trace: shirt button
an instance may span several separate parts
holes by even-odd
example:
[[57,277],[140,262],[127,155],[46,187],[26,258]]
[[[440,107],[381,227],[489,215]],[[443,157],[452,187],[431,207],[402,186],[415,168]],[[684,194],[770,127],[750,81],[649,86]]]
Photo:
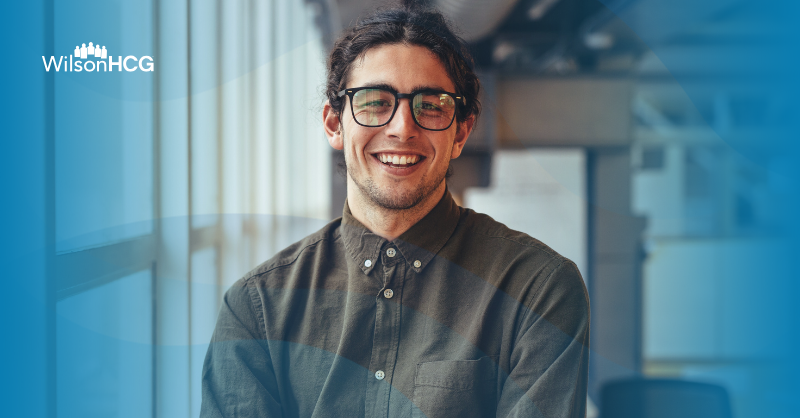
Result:
[[396,254],[396,250],[393,248],[389,248],[387,251],[387,255],[390,257],[394,257]]
[[370,267],[372,264],[371,260],[367,259],[364,263],[364,264],[366,267]]
[[378,370],[375,374],[376,379],[379,380],[383,380],[385,376],[385,375],[384,371],[380,370]]
[[389,299],[393,297],[393,293],[392,289],[386,289],[385,288],[384,293],[385,298]]
[[413,265],[417,268],[421,267],[421,262],[419,260],[415,260]]

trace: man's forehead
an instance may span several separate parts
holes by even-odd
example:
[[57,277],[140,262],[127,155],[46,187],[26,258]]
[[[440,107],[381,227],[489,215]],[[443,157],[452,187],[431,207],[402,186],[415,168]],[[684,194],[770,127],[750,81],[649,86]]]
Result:
[[371,86],[380,86],[389,87],[397,91],[415,91],[428,89],[437,90],[453,91],[455,85],[446,70],[440,59],[426,47],[403,44],[384,44],[367,50],[353,62],[349,76],[347,85],[354,87]]

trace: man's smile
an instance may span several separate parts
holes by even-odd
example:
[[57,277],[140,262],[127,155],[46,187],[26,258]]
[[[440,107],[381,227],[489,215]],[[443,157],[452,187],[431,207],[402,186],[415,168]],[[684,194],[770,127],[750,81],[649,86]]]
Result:
[[405,168],[413,166],[425,159],[423,155],[416,154],[389,152],[381,152],[372,154],[374,157],[384,165],[396,168]]
[[369,154],[373,162],[378,165],[382,171],[391,175],[404,177],[409,176],[420,170],[425,170],[426,164],[422,164],[428,157],[415,152],[403,151],[382,151]]

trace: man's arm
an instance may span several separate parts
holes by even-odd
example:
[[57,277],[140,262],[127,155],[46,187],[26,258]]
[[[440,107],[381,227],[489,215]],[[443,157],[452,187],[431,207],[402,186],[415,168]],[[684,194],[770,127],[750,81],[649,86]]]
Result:
[[501,393],[497,417],[538,417],[579,418],[585,417],[588,373],[589,333],[589,302],[584,283],[574,263],[565,259],[550,275],[537,291],[532,305],[510,357],[510,372]]
[[263,329],[259,322],[251,295],[251,284],[240,279],[225,294],[213,336],[204,363],[202,377],[202,404],[200,416],[204,418],[234,417],[238,418],[255,417],[282,417],[277,384]]

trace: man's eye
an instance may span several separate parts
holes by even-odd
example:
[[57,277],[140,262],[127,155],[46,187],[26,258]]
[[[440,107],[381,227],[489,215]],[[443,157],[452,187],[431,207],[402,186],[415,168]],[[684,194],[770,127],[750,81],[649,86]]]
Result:
[[392,104],[385,100],[376,100],[374,101],[367,102],[362,106],[367,107],[373,108],[384,107],[388,107]]
[[423,102],[417,105],[417,109],[425,111],[442,111],[441,107],[433,103],[429,102]]

